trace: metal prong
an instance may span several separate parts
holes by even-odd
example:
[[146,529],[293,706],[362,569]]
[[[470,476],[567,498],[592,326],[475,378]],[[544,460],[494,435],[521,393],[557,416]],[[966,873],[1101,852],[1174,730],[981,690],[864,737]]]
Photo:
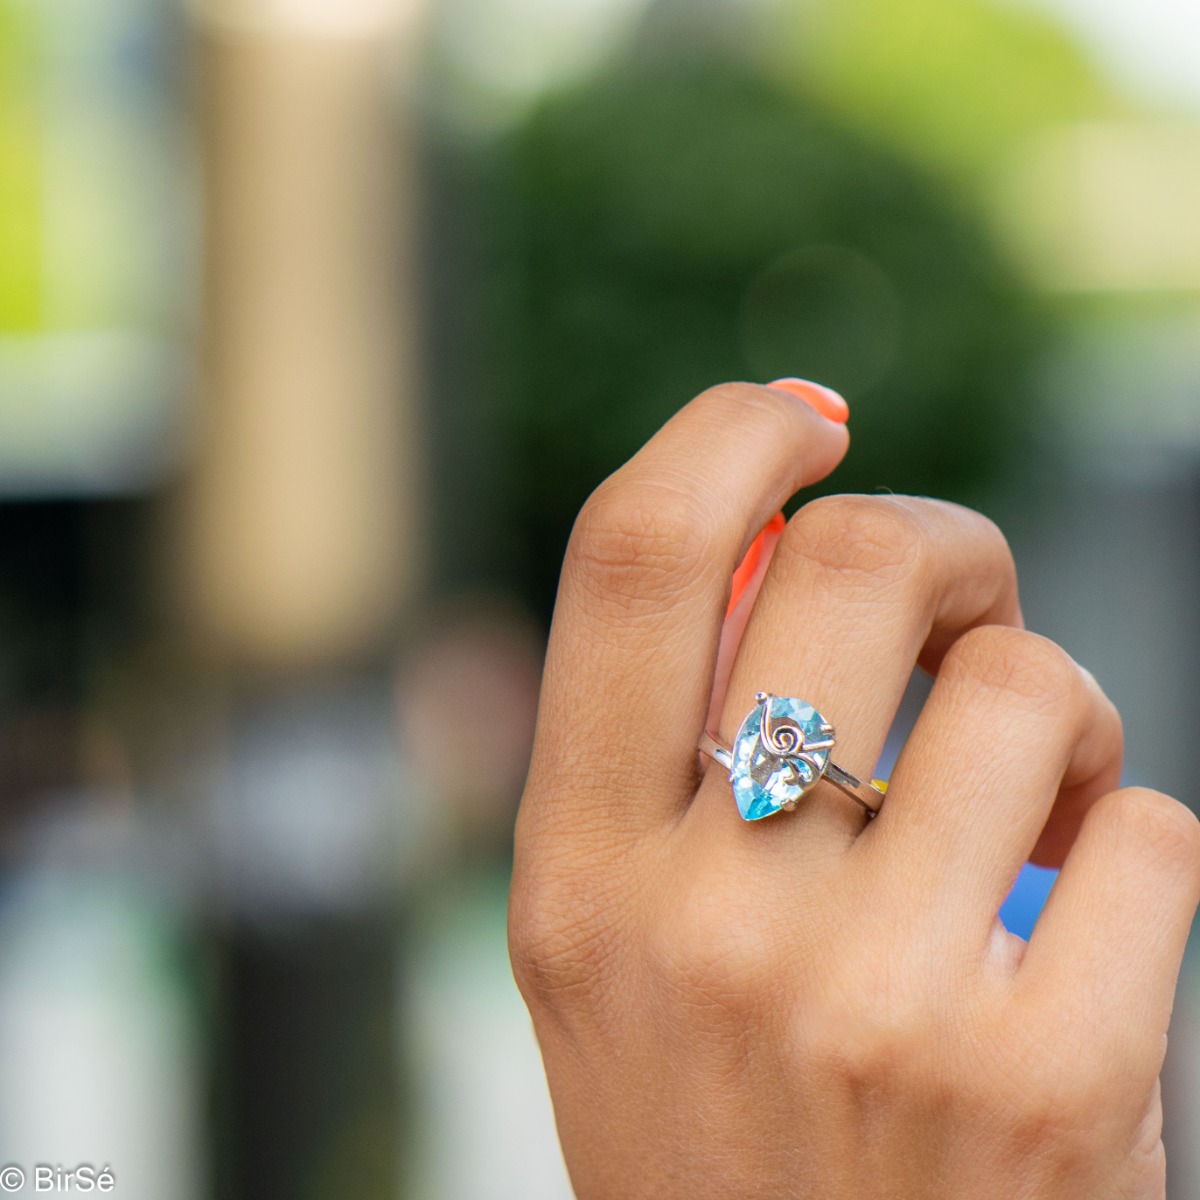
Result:
[[756,702],[760,703],[760,704],[770,698],[770,694],[763,691],[757,691],[755,695]]

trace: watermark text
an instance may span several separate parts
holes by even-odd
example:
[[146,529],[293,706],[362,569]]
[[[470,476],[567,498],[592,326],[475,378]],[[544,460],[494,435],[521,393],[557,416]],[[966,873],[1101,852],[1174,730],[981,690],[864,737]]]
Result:
[[34,1193],[111,1193],[115,1190],[116,1176],[108,1165],[98,1168],[91,1164],[85,1163],[72,1167],[44,1163],[34,1165],[30,1171],[13,1163],[0,1168],[0,1193],[17,1193],[26,1187],[27,1182],[32,1184]]

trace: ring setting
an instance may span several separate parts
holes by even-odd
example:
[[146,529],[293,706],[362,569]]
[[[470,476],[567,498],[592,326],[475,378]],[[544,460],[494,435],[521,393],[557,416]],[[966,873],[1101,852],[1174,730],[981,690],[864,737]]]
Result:
[[831,752],[836,744],[836,729],[812,705],[800,699],[757,692],[756,705],[745,717],[730,749],[706,733],[700,740],[699,750],[727,769],[740,816],[747,821],[757,821],[781,811],[794,811],[802,797],[824,777],[856,801],[872,818],[878,811],[884,796],[883,787],[861,781],[831,761]]

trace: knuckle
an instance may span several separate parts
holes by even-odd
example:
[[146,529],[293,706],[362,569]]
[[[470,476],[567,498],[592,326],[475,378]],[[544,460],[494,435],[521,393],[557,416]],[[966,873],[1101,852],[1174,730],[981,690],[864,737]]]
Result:
[[756,1011],[769,984],[773,955],[762,923],[731,916],[727,891],[697,883],[673,904],[661,910],[646,942],[652,973],[693,1013],[706,1013],[720,1022],[731,1017],[743,1020]]
[[1109,1117],[1127,1111],[1144,1097],[1161,1071],[1163,1039],[1140,1020],[1107,1027],[1104,1031],[1101,1051],[1095,1020],[1089,1018],[1087,1002],[1065,997],[1050,1011],[1039,996],[1035,1008],[1025,1008],[1017,1027],[1010,1018],[998,1028],[1006,1036],[1000,1056],[1007,1064],[1000,1091],[1006,1098],[1005,1110],[1020,1123],[1050,1135],[1085,1134]]
[[928,1015],[923,1012],[894,1012],[885,1020],[859,1018],[851,1024],[844,1019],[828,1019],[807,1039],[806,1054],[824,1073],[828,1073],[856,1091],[876,1091],[884,1086],[899,1087],[902,1081],[914,1082],[924,1075],[930,1029]]
[[928,1083],[934,1048],[954,1038],[957,990],[948,976],[938,980],[896,945],[874,938],[858,941],[822,979],[806,1006],[812,1018],[807,1024],[810,1049],[816,1061],[842,1081],[855,1086],[916,1086]]
[[1156,1137],[1148,1130],[1135,1139],[1132,1155],[1140,1176],[1146,1181],[1146,1195],[1155,1196],[1165,1196],[1167,1187],[1165,1146],[1162,1138],[1161,1121]]
[[[1163,1136],[1164,1128],[1164,1119],[1161,1096],[1161,1084],[1157,1082],[1151,1087],[1149,1097],[1133,1137],[1132,1157],[1155,1178],[1160,1181],[1165,1164]],[[1163,1191],[1159,1190],[1153,1194],[1161,1195]]]
[[[1084,1139],[1113,1114],[1127,1110],[1130,1104],[1151,1085],[1156,1074],[1145,1055],[1127,1056],[1118,1041],[1107,1041],[1105,1053],[1097,1053],[1095,1030],[1069,1004],[1053,1013],[1026,1011],[1019,1027],[1006,1020],[997,1027],[1005,1036],[1002,1058],[1007,1064],[998,1089],[1008,1121],[1020,1129],[1023,1139],[1048,1145],[1056,1141],[1069,1145],[1073,1140]],[[1146,1043],[1141,1031],[1130,1031],[1135,1041]]]
[[963,1096],[964,1075],[948,1077],[944,1067],[948,1055],[961,1062],[963,1051],[953,1022],[933,998],[913,996],[901,999],[893,997],[889,1007],[837,1004],[808,1006],[819,1015],[819,1021],[809,1023],[802,1040],[802,1053],[808,1068],[865,1101],[891,1106],[915,1104],[938,1105]]
[[715,516],[699,494],[691,494],[662,483],[628,480],[620,472],[598,488],[583,507],[575,523],[567,552],[567,570],[589,592],[605,600],[626,603],[641,601],[656,602],[676,596],[708,568],[715,531]]
[[1019,1100],[1019,1114],[1015,1120],[1022,1142],[1031,1146],[1057,1147],[1060,1151],[1077,1145],[1088,1138],[1102,1116],[1109,1111],[1113,1103],[1111,1080],[1105,1079],[1100,1072],[1078,1064],[1088,1062],[1088,1055],[1076,1055],[1073,1062],[1059,1057],[1027,1080]]
[[1150,789],[1130,787],[1111,793],[1096,804],[1098,819],[1108,819],[1115,827],[1118,839],[1123,843],[1143,846],[1151,851],[1154,863],[1163,865],[1174,864],[1191,873],[1200,873],[1200,821],[1187,806],[1168,796]]
[[1078,704],[1083,700],[1087,687],[1085,675],[1066,652],[1048,639],[1021,629],[1004,626],[982,626],[968,631],[952,646],[943,664],[942,673],[974,686],[1016,695],[1037,709],[1059,709],[1065,702]]
[[809,503],[795,515],[777,552],[786,560],[794,556],[802,560],[806,567],[814,565],[856,588],[912,584],[919,580],[927,563],[929,548],[928,530],[915,511],[896,497],[845,495],[822,498]]
[[594,918],[595,907],[567,874],[560,878],[543,873],[537,876],[515,876],[508,903],[508,947],[514,977],[525,1000],[549,1004],[594,990],[616,948],[613,927]]

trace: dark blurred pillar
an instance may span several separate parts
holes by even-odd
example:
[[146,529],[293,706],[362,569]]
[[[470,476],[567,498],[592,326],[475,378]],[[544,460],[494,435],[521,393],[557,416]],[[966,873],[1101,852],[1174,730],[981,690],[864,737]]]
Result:
[[79,708],[84,680],[82,613],[84,592],[86,508],[81,501],[55,501],[0,504],[0,737],[0,843],[7,844],[7,836],[47,794],[61,793],[80,784]]
[[230,1027],[221,1050],[219,1085],[219,1196],[321,1200],[392,1198],[396,1193],[399,1168],[395,1152],[399,1120],[393,1033],[395,1002],[395,931],[391,923],[329,922],[314,923],[286,938],[245,932],[226,941],[223,958]]

